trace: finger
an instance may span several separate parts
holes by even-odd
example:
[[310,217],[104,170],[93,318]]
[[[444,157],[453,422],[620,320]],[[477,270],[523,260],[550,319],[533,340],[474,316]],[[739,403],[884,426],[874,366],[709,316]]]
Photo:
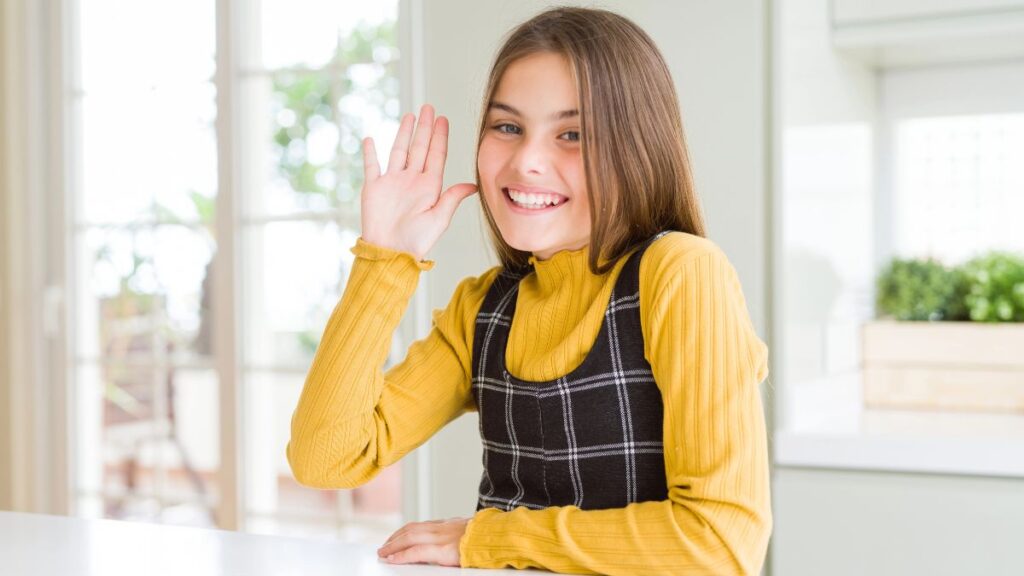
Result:
[[396,538],[404,534],[418,525],[427,524],[434,524],[443,523],[445,520],[428,520],[430,521],[418,522],[412,522],[407,524],[391,535],[382,546],[377,550],[382,550],[386,545],[390,543]]
[[448,146],[449,126],[448,119],[442,115],[437,118],[426,161],[424,172],[430,174],[443,178],[444,169]]
[[398,530],[389,537],[386,541],[382,548],[404,534],[413,529],[420,523],[418,522],[410,522],[405,525]]
[[435,564],[440,563],[442,555],[442,550],[440,546],[431,544],[420,544],[405,549],[391,555],[387,558],[388,562],[404,564],[413,563],[428,563]]
[[397,538],[406,532],[408,528],[408,524],[391,535],[381,546],[378,550],[378,552],[382,551]]
[[477,191],[476,185],[468,183],[461,183],[452,186],[442,194],[432,210],[438,210],[443,215],[447,221],[450,221],[461,202],[473,194]]
[[421,544],[435,543],[438,539],[437,533],[433,530],[426,527],[421,527],[417,530],[411,530],[403,534],[398,536],[392,541],[384,545],[378,552],[378,556],[387,556],[393,554],[410,547]]
[[419,120],[409,153],[408,158],[407,168],[416,172],[422,172],[426,155],[431,139],[434,123],[434,110],[432,106],[428,104],[424,104],[421,108]]
[[400,170],[404,169],[408,154],[409,140],[412,133],[414,117],[416,116],[411,113],[405,113],[401,119],[399,129],[394,142],[389,158],[387,172],[391,173],[394,170]]
[[379,177],[380,173],[379,163],[376,154],[374,142],[372,138],[368,137],[363,139],[364,178],[364,181],[371,181]]

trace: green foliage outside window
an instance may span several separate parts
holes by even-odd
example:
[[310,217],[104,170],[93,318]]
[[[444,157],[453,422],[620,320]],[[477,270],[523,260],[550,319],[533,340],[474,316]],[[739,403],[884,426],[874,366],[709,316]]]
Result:
[[[362,183],[362,159],[358,149],[366,130],[362,118],[341,114],[339,103],[348,95],[357,94],[378,110],[388,110],[388,101],[397,101],[398,94],[397,61],[393,53],[397,42],[395,22],[386,22],[378,26],[362,25],[342,39],[333,60],[322,69],[311,71],[284,71],[273,74],[273,139],[277,161],[277,173],[285,179],[297,194],[322,197],[328,206],[346,205],[353,210],[358,210],[358,192]],[[325,125],[337,126],[339,133],[338,153],[327,161],[313,162],[309,155],[311,133]],[[378,74],[372,89],[361,87],[354,77],[356,71]]]
[[[285,71],[274,74],[272,100],[273,139],[277,174],[284,178],[294,192],[305,197],[307,206],[326,206],[359,212],[358,192],[362,185],[361,139],[367,134],[363,118],[341,112],[340,101],[349,95],[357,95],[377,110],[389,111],[389,103],[397,102],[399,91],[396,51],[396,22],[386,22],[380,25],[361,25],[340,41],[338,50],[333,60],[322,69],[313,71]],[[337,126],[339,140],[337,153],[326,161],[316,162],[310,158],[311,137],[315,130],[326,125]],[[297,335],[300,348],[310,355],[315,353],[321,334],[318,330],[309,330]],[[379,74],[371,89],[361,86],[355,79],[356,70]],[[335,294],[323,294],[324,299],[333,299]],[[396,108],[389,116],[397,116]],[[340,284],[346,280],[339,277]]]

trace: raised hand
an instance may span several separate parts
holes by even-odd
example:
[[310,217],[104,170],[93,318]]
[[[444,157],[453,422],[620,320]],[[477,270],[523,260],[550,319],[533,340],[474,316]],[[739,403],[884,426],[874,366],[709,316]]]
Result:
[[446,116],[438,116],[435,122],[433,106],[424,104],[413,136],[415,115],[411,113],[404,114],[389,158],[387,173],[381,174],[373,140],[368,138],[363,139],[364,161],[364,183],[361,193],[361,219],[363,240],[372,244],[411,253],[421,260],[448,227],[459,203],[477,190],[474,183],[461,183],[453,185],[442,193],[441,189],[446,158],[449,126]]

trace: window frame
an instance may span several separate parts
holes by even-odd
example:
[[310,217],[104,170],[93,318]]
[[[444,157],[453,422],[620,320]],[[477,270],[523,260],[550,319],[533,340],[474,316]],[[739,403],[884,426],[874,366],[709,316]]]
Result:
[[[0,374],[0,421],[9,422],[9,438],[0,449],[0,508],[69,515],[75,510],[74,415],[74,317],[75,271],[74,226],[76,173],[81,146],[75,139],[74,87],[80,86],[74,53],[78,0],[3,3],[4,54],[21,54],[23,59],[8,58],[0,73],[9,89],[0,94],[0,119],[12,126],[0,152],[0,182],[4,189],[0,212],[5,247],[0,253],[0,310],[11,317],[0,326],[0,365],[10,367]],[[216,0],[216,121],[218,184],[216,203],[216,242],[224,264],[216,267],[214,299],[231,304],[215,306],[214,367],[219,383],[220,498],[214,511],[220,529],[246,530],[241,382],[244,375],[239,281],[245,222],[238,190],[242,168],[238,154],[242,48],[247,45],[240,22],[243,12],[251,9],[250,0]],[[401,109],[410,111],[423,97],[423,0],[398,0],[398,29]],[[430,502],[428,443],[402,460],[402,519],[428,519]],[[428,282],[418,288],[396,335],[396,342],[409,343],[430,333]]]

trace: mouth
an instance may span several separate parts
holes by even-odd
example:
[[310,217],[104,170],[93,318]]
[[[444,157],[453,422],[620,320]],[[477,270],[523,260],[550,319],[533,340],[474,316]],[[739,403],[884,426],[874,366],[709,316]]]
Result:
[[[568,198],[557,194],[551,195],[527,195],[521,194],[517,191],[513,192],[510,188],[505,187],[501,190],[508,205],[513,212],[521,214],[534,215],[547,213],[558,209],[562,207],[570,201]],[[519,202],[511,196],[514,192]],[[537,203],[538,198],[543,203]]]

